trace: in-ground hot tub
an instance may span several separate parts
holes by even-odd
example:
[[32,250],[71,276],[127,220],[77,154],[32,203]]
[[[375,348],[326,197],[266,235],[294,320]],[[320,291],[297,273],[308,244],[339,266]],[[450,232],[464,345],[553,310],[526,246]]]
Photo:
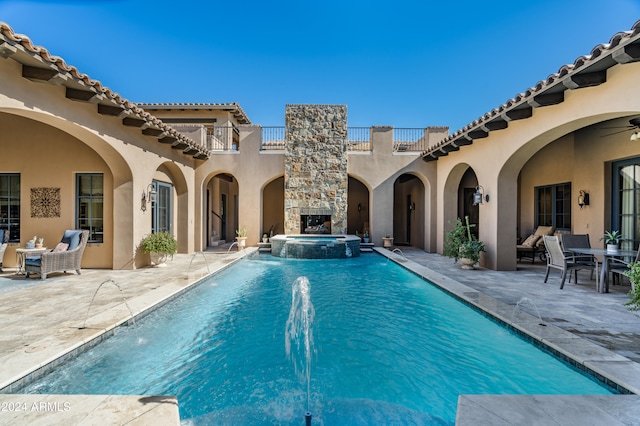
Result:
[[310,234],[288,235],[279,234],[271,238],[271,254],[278,257],[304,259],[331,259],[357,257],[360,256],[360,238],[353,235]]

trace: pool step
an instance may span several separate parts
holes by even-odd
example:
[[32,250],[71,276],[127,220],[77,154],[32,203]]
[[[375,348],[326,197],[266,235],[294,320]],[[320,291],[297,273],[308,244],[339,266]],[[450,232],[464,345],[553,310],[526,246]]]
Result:
[[360,246],[360,252],[373,252],[374,243],[362,243],[361,241]]
[[262,242],[258,243],[258,250],[261,252],[271,252],[271,243],[260,243]]

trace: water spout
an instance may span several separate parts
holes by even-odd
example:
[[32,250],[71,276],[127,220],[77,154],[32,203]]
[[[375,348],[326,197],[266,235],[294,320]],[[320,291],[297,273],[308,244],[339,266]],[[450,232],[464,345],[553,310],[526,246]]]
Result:
[[87,320],[88,320],[91,308],[96,297],[101,288],[106,284],[111,284],[115,286],[119,291],[121,297],[124,304],[128,310],[131,316],[131,320],[133,325],[135,325],[135,318],[132,310],[128,304],[123,291],[121,287],[112,279],[108,279],[101,283],[96,290],[93,295],[88,308],[83,325],[78,329],[85,329]]
[[228,254],[234,245],[238,246],[238,242],[236,241],[234,241],[229,247],[227,253]]
[[394,248],[392,251],[392,253],[400,254],[400,255],[406,259],[406,257],[402,251],[398,248]]
[[315,315],[315,311],[310,299],[310,293],[309,282],[306,277],[298,277],[294,282],[292,286],[292,300],[291,307],[285,330],[285,348],[287,356],[294,364],[294,369],[300,381],[306,384],[307,408],[308,424],[311,422],[310,403],[311,363],[312,354],[315,350],[313,340],[312,325]]
[[192,263],[196,256],[196,255],[201,254],[205,261],[205,265],[206,263],[208,273],[210,274],[210,270],[208,261],[203,251],[198,251],[193,254],[191,261],[189,265],[188,272],[190,271]]
[[538,320],[540,326],[546,326],[543,321],[540,314],[539,310],[537,306],[530,298],[526,297],[522,297],[515,305],[511,315],[511,319],[512,323],[517,310],[522,310],[522,305],[529,304],[534,310]]

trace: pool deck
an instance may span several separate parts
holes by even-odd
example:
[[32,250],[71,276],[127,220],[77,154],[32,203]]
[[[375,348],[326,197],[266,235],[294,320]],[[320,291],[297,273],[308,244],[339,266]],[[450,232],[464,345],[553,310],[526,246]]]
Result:
[[[53,274],[45,281],[14,274],[16,270],[6,269],[0,277],[0,409],[0,424],[134,424],[179,425],[178,401],[172,396],[38,395],[12,394],[26,376],[27,381],[44,374],[63,360],[97,343],[116,327],[131,322],[131,316],[174,297],[202,278],[257,250],[253,247],[240,252],[222,247],[219,251],[175,256],[166,268],[146,268],[122,271],[84,269],[82,274]],[[471,304],[485,310],[517,330],[530,335],[551,350],[592,371],[608,382],[633,395],[589,396],[464,395],[460,397],[456,425],[531,425],[535,424],[582,425],[635,425],[640,421],[640,389],[640,314],[629,311],[623,306],[630,286],[613,286],[610,293],[600,294],[595,291],[595,283],[586,272],[580,273],[579,284],[567,283],[563,291],[559,289],[559,272],[552,271],[548,284],[543,284],[544,264],[518,263],[518,271],[500,272],[483,269],[464,271],[450,259],[402,246],[400,252],[392,253],[384,249],[377,250]]]

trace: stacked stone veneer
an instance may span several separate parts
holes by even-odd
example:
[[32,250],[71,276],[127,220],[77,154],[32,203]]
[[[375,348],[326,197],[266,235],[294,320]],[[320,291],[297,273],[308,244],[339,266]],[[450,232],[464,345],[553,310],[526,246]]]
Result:
[[331,215],[331,234],[343,234],[347,230],[347,195],[348,191],[347,158],[347,105],[286,105],[285,157],[285,234],[301,233],[301,215]]

